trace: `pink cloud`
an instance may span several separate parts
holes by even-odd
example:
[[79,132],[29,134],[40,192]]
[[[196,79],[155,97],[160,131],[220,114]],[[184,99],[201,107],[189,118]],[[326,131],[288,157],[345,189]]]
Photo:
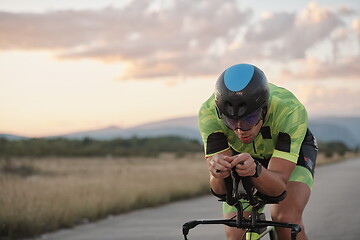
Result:
[[359,80],[360,72],[360,56],[358,57],[351,57],[343,60],[335,64],[327,62],[322,62],[318,60],[313,58],[302,61],[301,67],[297,70],[293,70],[288,68],[284,68],[281,73],[281,79],[292,79],[311,80],[315,79],[322,80],[326,80],[330,78],[334,78],[354,80]]
[[[238,62],[255,62],[261,60],[275,61],[285,64],[291,60],[305,58],[307,52],[317,44],[330,39],[334,31],[345,24],[342,17],[353,13],[344,6],[341,11],[337,11],[323,8],[314,3],[309,4],[306,8],[298,12],[280,12],[270,13],[266,18],[256,19],[254,13],[251,9],[240,9],[235,0],[192,1],[190,0],[174,1],[174,6],[149,12],[151,1],[131,1],[126,7],[119,9],[111,7],[96,11],[53,11],[40,14],[28,13],[12,13],[0,12],[0,50],[4,51],[16,49],[25,50],[50,50],[60,59],[92,58],[101,61],[110,61],[129,62],[130,66],[125,77],[130,79],[143,78],[151,78],[155,76],[171,76],[186,75],[190,76],[218,74],[228,66]],[[328,67],[334,75],[351,76],[355,74],[346,74],[345,67],[356,73],[357,64],[350,62]],[[313,69],[309,74],[317,76],[325,75],[318,69]]]
[[298,97],[303,103],[306,107],[308,111],[312,116],[329,115],[335,116],[346,115],[351,116],[355,115],[359,115],[358,109],[360,108],[360,90],[357,88],[349,88],[346,86],[334,88],[326,85],[327,84],[307,84],[301,86],[297,94]]

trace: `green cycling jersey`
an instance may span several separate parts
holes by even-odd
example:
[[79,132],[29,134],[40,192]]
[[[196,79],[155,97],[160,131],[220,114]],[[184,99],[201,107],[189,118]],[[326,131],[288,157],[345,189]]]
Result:
[[307,113],[304,106],[300,102],[291,92],[285,89],[269,83],[270,93],[268,110],[262,127],[260,132],[252,143],[246,144],[241,142],[233,131],[224,125],[222,121],[218,116],[215,105],[214,96],[213,94],[207,101],[203,103],[199,111],[198,123],[200,132],[204,145],[206,158],[226,150],[231,149],[239,153],[249,153],[252,157],[256,158],[269,160],[272,156],[288,160],[292,162],[297,163],[301,146],[307,131],[308,124]]

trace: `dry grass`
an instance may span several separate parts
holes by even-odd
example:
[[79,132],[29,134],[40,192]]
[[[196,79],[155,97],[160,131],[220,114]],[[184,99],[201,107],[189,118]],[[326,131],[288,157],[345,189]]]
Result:
[[[195,196],[209,192],[208,179],[208,172],[202,154],[178,158],[168,154],[164,154],[159,158],[155,159],[147,158],[142,159],[130,158],[105,159],[107,158],[80,159],[58,158],[32,160],[28,159],[20,159],[12,160],[9,169],[9,163],[1,163],[0,168],[12,174],[0,174],[0,235],[3,239],[34,236],[49,231],[72,226],[79,223],[99,219],[111,214],[117,214],[135,209],[157,205],[180,199]],[[19,173],[10,169],[27,169],[26,178]]]

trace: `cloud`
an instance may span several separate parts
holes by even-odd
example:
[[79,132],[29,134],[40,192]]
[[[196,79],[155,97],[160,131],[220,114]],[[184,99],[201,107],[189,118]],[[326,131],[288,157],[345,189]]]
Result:
[[305,9],[298,13],[286,13],[282,12],[273,14],[255,23],[253,28],[250,28],[245,37],[250,42],[254,41],[260,46],[258,49],[263,51],[267,56],[268,58],[286,61],[293,59],[305,58],[307,51],[320,42],[328,38],[336,28],[344,24],[339,16],[327,9],[319,7],[315,2],[311,2]]
[[359,80],[360,72],[360,56],[356,57],[350,57],[343,60],[335,64],[334,63],[324,62],[318,60],[314,58],[308,58],[302,61],[300,70],[293,70],[289,68],[286,68],[281,71],[281,79],[291,79],[312,80],[316,79],[321,80],[327,80],[330,78],[334,78],[354,80]]
[[341,14],[347,16],[356,15],[357,13],[358,12],[352,9],[349,9],[346,5],[342,5],[341,7],[340,5],[339,12]]
[[[353,116],[354,114],[359,115],[356,109],[360,109],[360,90],[357,88],[348,88],[347,86],[334,88],[330,87],[325,84],[303,84],[299,89],[297,93],[297,97],[302,101],[310,113],[315,116],[326,115],[338,116],[343,115]],[[328,110],[331,109],[331,112]]]
[[296,15],[293,13],[275,13],[273,14],[269,13],[261,19],[253,24],[249,29],[245,37],[248,42],[252,42],[255,41],[260,43],[275,40],[289,33],[293,28]]
[[218,0],[214,1],[177,1],[174,7],[157,11],[151,11],[152,1],[133,1],[123,9],[109,8],[98,11],[55,11],[42,14],[20,13],[19,14],[0,12],[0,30],[1,36],[0,49],[4,50],[11,49],[50,49],[57,52],[59,58],[92,58],[103,61],[129,61],[133,67],[129,70],[129,77],[152,77],[156,74],[163,75],[175,75],[183,73],[192,74],[204,74],[205,64],[217,65],[218,61],[211,60],[211,56],[207,56],[206,51],[212,46],[214,39],[227,37],[240,26],[245,24],[252,15],[251,11],[239,11],[234,0],[225,2]]
[[31,13],[14,13],[0,12],[0,50],[10,50],[14,49],[29,50],[52,50],[59,59],[71,59],[90,58],[102,61],[116,61],[127,63],[127,69],[123,79],[142,79],[166,76],[192,76],[218,74],[226,67],[237,62],[252,62],[265,59],[282,62],[305,57],[308,51],[320,42],[330,38],[333,31],[344,24],[340,16],[355,14],[343,5],[341,12],[322,8],[312,1],[303,11],[290,13],[286,12],[270,13],[260,19],[255,18],[254,12],[250,9],[241,9],[235,0],[191,1],[192,0],[173,1],[163,7],[159,1],[143,0],[145,1],[132,1],[122,8],[109,7],[101,10],[53,11],[39,14]]

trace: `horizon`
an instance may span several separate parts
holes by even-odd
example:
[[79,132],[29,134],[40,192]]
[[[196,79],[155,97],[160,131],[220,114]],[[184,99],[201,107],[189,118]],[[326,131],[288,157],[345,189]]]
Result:
[[251,63],[263,70],[270,82],[290,90],[306,107],[310,118],[325,116],[360,116],[360,6],[356,0],[335,1],[323,0],[290,2],[283,0],[274,3],[231,0],[198,1],[184,0],[115,1],[79,0],[50,1],[3,0],[0,4],[0,33],[2,37],[0,45],[0,133],[38,137],[105,128],[110,125],[124,128],[189,116],[196,116],[201,104],[212,94],[217,77],[229,66],[239,63]]
[[[0,135],[10,135],[19,137],[32,138],[43,138],[60,136],[72,134],[77,133],[89,132],[103,130],[114,128],[116,129],[127,130],[148,125],[163,123],[164,121],[164,123],[181,119],[194,118],[196,119],[198,117],[195,115],[191,116],[187,116],[181,117],[176,118],[162,119],[158,121],[153,121],[142,123],[141,124],[127,127],[123,127],[114,125],[105,126],[97,128],[76,130],[69,132],[60,132],[52,134],[44,135],[33,136],[31,135],[25,135],[20,133],[16,133],[0,132]],[[316,116],[308,119],[310,123],[310,121],[321,119],[338,118],[347,119],[352,118],[356,118],[360,119],[360,116],[353,115],[343,116],[334,116],[328,115],[330,116]]]

